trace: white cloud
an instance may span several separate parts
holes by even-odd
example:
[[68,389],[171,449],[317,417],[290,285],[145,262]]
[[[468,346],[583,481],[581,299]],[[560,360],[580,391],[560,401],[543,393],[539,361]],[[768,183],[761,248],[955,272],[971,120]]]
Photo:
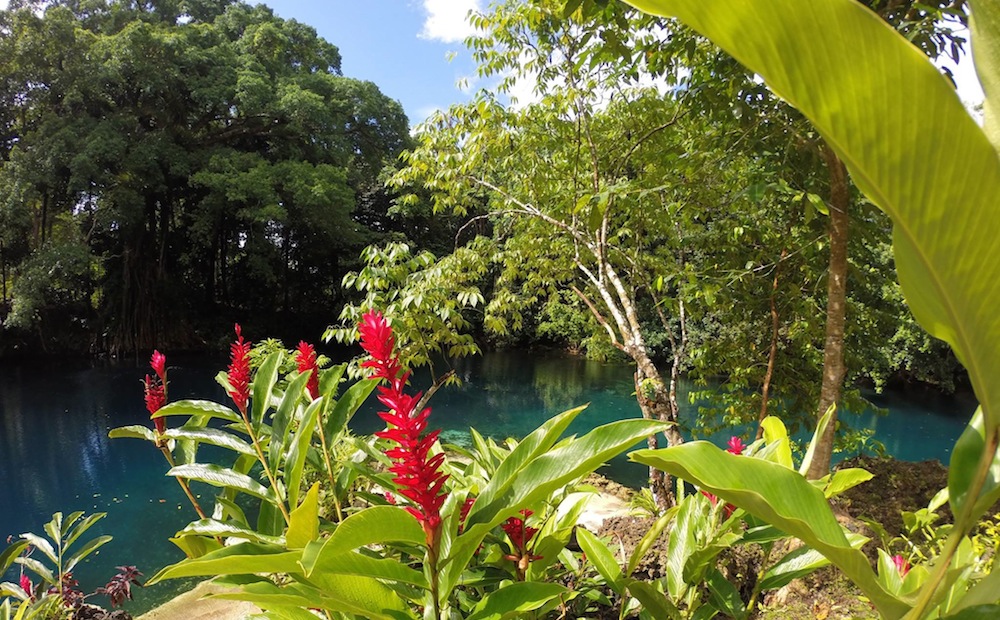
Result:
[[421,38],[449,43],[459,43],[476,32],[468,20],[469,12],[473,10],[479,11],[483,8],[481,0],[422,0],[423,7],[427,14],[422,31],[417,35]]
[[0,0],[0,10],[5,10],[9,4],[9,0]]

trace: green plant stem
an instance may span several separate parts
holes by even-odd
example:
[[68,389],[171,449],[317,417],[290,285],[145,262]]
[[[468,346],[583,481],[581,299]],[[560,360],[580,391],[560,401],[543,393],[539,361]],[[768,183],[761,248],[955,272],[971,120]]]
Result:
[[916,620],[923,617],[944,577],[962,540],[968,531],[974,526],[977,515],[973,514],[976,504],[1000,445],[1000,429],[994,427],[986,441],[983,452],[977,465],[975,477],[966,495],[966,500],[949,536],[932,574],[924,585],[913,608],[904,616],[904,620]]
[[257,453],[259,460],[275,494],[275,499],[284,519],[286,525],[290,524],[290,515],[284,503],[279,496],[278,486],[275,478],[269,467],[257,436],[254,432],[246,411],[243,407],[240,412],[249,436]]
[[751,597],[747,604],[746,608],[747,614],[752,614],[756,606],[758,598],[761,592],[761,587],[760,585],[767,570],[769,560],[775,544],[771,543],[766,546],[764,557],[762,561],[761,568],[758,574]]
[[327,469],[327,472],[333,494],[334,505],[338,523],[343,520],[342,510],[340,505],[338,489],[333,474],[332,463],[330,459],[329,450],[325,437],[325,432],[322,417],[318,430],[321,442],[321,447]]
[[[176,475],[175,478],[189,500],[197,514],[202,519],[208,519],[196,498],[190,489],[187,480]],[[161,452],[167,461],[170,468],[174,468],[176,464],[171,452],[164,444],[159,446]]]

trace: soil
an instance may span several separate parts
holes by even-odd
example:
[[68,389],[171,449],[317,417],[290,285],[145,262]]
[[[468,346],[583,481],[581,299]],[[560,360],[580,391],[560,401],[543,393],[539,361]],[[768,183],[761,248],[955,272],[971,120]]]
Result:
[[84,605],[77,609],[73,616],[73,620],[133,620],[132,616],[126,611],[121,609],[109,611],[96,606]]
[[[842,462],[838,467],[861,467],[874,474],[873,479],[846,492],[834,500],[833,507],[839,521],[849,529],[863,534],[872,540],[863,549],[874,565],[879,539],[863,521],[872,520],[881,523],[891,539],[905,532],[901,511],[915,511],[926,507],[935,494],[947,485],[947,468],[938,461],[912,463],[887,459],[860,457]],[[834,620],[852,618],[878,618],[874,608],[861,597],[861,593],[835,568],[829,567],[818,571],[779,590],[767,593],[762,599],[762,605],[754,617],[759,620],[800,619]],[[747,601],[764,558],[759,548],[741,546],[720,555],[719,569],[734,583],[743,583],[743,599]],[[605,521],[598,534],[620,542],[626,554],[630,553],[653,524],[652,518],[635,516],[615,516]],[[641,579],[662,578],[667,550],[666,536],[661,536],[632,576]],[[619,495],[623,490],[605,484],[597,477],[587,481],[601,490]],[[939,524],[952,522],[952,516],[945,505],[939,511]]]

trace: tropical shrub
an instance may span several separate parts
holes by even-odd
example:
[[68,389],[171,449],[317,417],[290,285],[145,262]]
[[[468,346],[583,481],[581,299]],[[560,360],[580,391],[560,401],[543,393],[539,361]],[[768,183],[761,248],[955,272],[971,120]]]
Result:
[[[147,405],[156,426],[116,429],[111,435],[147,438],[173,459],[169,475],[219,487],[212,511],[187,526],[172,539],[189,557],[160,571],[150,582],[185,576],[219,577],[240,589],[220,596],[254,602],[274,618],[301,618],[307,609],[323,609],[328,616],[376,618],[428,617],[494,617],[495,613],[565,611],[579,597],[579,612],[601,597],[580,561],[565,549],[586,498],[570,486],[650,433],[663,432],[663,423],[633,419],[608,424],[580,437],[561,438],[583,407],[557,415],[520,441],[502,447],[477,435],[477,454],[467,463],[450,463],[437,440],[438,431],[426,432],[431,409],[422,407],[423,394],[408,391],[409,369],[404,367],[390,322],[378,312],[367,312],[359,325],[360,341],[368,356],[360,366],[372,376],[347,388],[338,399],[345,368],[318,369],[315,353],[307,344],[298,346],[295,369],[280,377],[286,352],[277,346],[255,369],[250,363],[251,347],[238,328],[228,371],[217,376],[236,408],[203,400],[165,403],[162,355],[153,355],[155,377],[146,378]],[[379,381],[378,398],[387,410],[378,413],[388,426],[371,438],[350,437],[345,425]],[[197,460],[199,444],[220,446],[236,453],[231,467]],[[321,491],[335,496],[333,512],[321,511]],[[177,429],[160,421],[178,415],[186,421]],[[335,463],[329,456],[342,448],[347,457]],[[311,485],[306,463],[316,471]]]
[[20,569],[18,583],[0,582],[0,620],[49,620],[70,619],[83,606],[86,599],[95,595],[106,595],[113,607],[119,607],[125,599],[132,600],[131,585],[143,585],[138,581],[142,574],[133,566],[118,566],[119,571],[107,584],[88,595],[81,591],[73,572],[80,562],[112,540],[111,536],[99,536],[79,545],[75,545],[92,526],[105,517],[107,513],[97,513],[87,516],[82,512],[75,512],[65,516],[58,511],[44,527],[47,537],[32,533],[23,533],[0,554],[0,576],[16,563]]
[[804,113],[842,159],[859,187],[894,220],[894,258],[908,305],[925,330],[949,343],[968,370],[981,406],[952,452],[947,495],[956,520],[939,553],[922,570],[912,569],[903,580],[881,560],[878,575],[844,537],[823,497],[793,472],[766,467],[701,443],[635,454],[633,458],[691,481],[796,536],[823,554],[852,579],[885,618],[965,617],[1000,614],[996,583],[1000,573],[972,574],[967,537],[985,511],[1000,497],[1000,385],[992,379],[1000,362],[996,282],[1000,263],[989,256],[1000,231],[1000,219],[982,216],[993,212],[1000,185],[1000,134],[994,107],[1000,10],[996,3],[972,1],[972,27],[978,71],[986,91],[985,126],[980,129],[964,109],[949,84],[921,53],[857,2],[849,0],[798,3],[791,0],[744,1],[629,0],[637,9],[675,16],[722,47],[767,82],[769,87]]

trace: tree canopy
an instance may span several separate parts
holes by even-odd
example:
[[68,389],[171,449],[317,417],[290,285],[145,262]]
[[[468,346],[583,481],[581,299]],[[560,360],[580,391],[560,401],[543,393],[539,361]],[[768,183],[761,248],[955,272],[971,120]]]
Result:
[[305,24],[276,17],[269,8],[228,0],[133,2],[113,0],[14,1],[0,16],[0,248],[8,329],[29,329],[47,343],[116,352],[144,349],[159,343],[197,346],[198,327],[211,317],[251,319],[280,331],[279,318],[293,314],[320,325],[339,294],[339,279],[366,245],[386,234],[375,228],[390,206],[379,176],[409,142],[408,123],[399,103],[384,96],[376,85],[342,75],[340,51]]

